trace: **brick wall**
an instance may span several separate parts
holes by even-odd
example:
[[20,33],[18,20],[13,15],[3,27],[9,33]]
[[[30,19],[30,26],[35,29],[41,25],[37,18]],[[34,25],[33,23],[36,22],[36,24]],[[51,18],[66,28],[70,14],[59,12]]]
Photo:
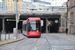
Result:
[[68,32],[72,34],[75,34],[75,7],[72,6],[75,6],[75,0],[68,0],[68,10],[67,8],[68,12],[68,16],[69,20],[68,21],[69,31]]

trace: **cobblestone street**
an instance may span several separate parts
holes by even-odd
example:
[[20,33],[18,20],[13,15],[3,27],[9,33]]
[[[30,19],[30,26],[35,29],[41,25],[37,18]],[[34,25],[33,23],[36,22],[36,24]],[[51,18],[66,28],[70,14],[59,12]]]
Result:
[[[0,50],[75,50],[75,43],[62,38],[55,36],[53,35],[55,34],[42,34],[40,38],[29,38],[25,37],[25,39],[14,43],[4,45],[0,46]],[[66,35],[64,34],[62,35],[62,34],[59,35],[61,35],[63,36],[64,35]],[[70,37],[70,36],[69,35],[69,37]]]

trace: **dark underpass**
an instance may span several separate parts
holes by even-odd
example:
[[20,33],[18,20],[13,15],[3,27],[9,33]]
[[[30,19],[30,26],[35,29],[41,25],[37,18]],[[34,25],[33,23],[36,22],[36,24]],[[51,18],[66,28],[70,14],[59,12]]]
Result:
[[51,33],[58,33],[59,32],[59,28],[60,24],[59,23],[59,19],[58,18],[50,19],[49,17],[48,21],[52,24],[48,25],[48,32]]
[[[16,22],[14,21],[7,21],[7,18],[5,21],[5,29],[7,33],[10,32],[12,33],[13,32],[13,28],[17,27],[16,26]],[[41,32],[44,33],[46,28],[46,23],[45,19],[42,19],[44,22],[43,26],[41,28]],[[22,22],[21,20],[18,24],[18,29],[21,30],[22,33]],[[23,20],[27,20],[25,19],[20,19]]]
[[[56,33],[59,32],[60,22],[60,15],[53,15],[55,14],[52,15],[48,14],[44,15],[46,14],[41,15],[37,15],[33,14],[35,15],[22,15],[20,16],[20,20],[26,20],[27,18],[32,17],[37,17],[41,18],[42,21],[43,19],[43,26],[41,26],[41,32],[44,33],[46,32],[46,18],[49,20],[47,21],[51,23],[51,25],[47,25],[48,30],[47,28],[48,32],[52,33]],[[5,19],[4,17],[5,23],[4,21],[5,25],[4,23],[5,28],[4,28],[7,33],[10,32],[12,33],[13,32],[13,28],[17,27],[16,26],[15,17],[15,15],[10,16],[12,15],[5,15]],[[18,24],[18,31],[19,29],[22,33],[22,21],[20,21]],[[2,18],[0,18],[0,24],[1,22],[0,27],[0,31],[2,31],[2,30],[3,26],[2,28],[3,24],[2,26],[3,21],[2,23]],[[8,21],[6,20],[8,19],[13,19],[13,22],[12,20]],[[55,23],[55,20],[58,20],[58,23]]]
[[[55,19],[49,19],[47,20],[51,22],[51,25],[48,25],[48,32],[53,33],[57,33],[59,29],[59,23],[55,23]],[[17,27],[16,26],[16,22],[14,21],[7,21],[7,18],[5,21],[5,29],[7,33],[10,32],[12,33],[13,32],[13,28]],[[44,24],[43,22],[43,26],[41,26],[41,32],[44,33],[45,33],[46,29],[46,20],[42,18],[41,20],[43,20]],[[22,21],[20,21],[18,24],[18,28],[22,33]],[[22,19],[20,20],[25,20],[26,19]]]
[[[16,21],[13,20],[15,20],[14,17],[12,22],[12,20],[8,21],[7,20],[6,18],[5,21],[5,29],[7,33],[10,32],[12,33],[13,32],[13,28],[16,28]],[[22,21],[19,21],[18,26],[18,31],[19,29],[22,33]],[[27,20],[25,19],[19,19],[22,20]]]

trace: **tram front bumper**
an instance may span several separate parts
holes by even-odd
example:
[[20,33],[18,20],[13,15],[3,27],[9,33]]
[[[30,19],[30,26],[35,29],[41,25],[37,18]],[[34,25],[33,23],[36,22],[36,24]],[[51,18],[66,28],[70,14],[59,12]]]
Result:
[[28,32],[27,38],[28,37],[40,37],[41,36],[41,32],[36,33],[38,32]]

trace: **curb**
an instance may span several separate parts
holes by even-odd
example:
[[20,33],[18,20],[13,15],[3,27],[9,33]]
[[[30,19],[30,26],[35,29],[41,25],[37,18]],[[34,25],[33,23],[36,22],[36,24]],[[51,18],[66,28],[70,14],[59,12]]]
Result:
[[[51,36],[56,36],[57,37],[59,37],[69,41],[75,43],[75,41],[69,40],[70,39],[64,38],[64,37],[56,36],[56,35],[51,35]],[[50,35],[50,34],[49,34]]]
[[3,45],[16,42],[22,40],[26,38],[18,38],[20,39],[16,39],[11,41],[5,42],[1,44],[0,45],[0,46]]

